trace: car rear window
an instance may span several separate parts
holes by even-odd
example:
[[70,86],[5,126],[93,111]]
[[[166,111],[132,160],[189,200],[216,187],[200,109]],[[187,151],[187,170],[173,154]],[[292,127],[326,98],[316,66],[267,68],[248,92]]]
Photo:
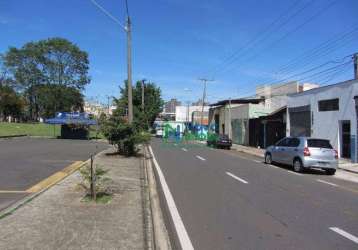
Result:
[[319,148],[327,148],[331,149],[333,148],[330,143],[329,140],[317,139],[308,139],[307,142],[308,147]]

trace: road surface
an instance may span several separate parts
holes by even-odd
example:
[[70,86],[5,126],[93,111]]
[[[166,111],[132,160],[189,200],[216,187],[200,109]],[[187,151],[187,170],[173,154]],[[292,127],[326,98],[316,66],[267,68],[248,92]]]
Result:
[[212,149],[205,146],[198,146],[178,144],[164,144],[160,139],[154,139],[151,144],[155,158],[163,174],[172,196],[190,242],[195,249],[298,249],[358,249],[358,184],[338,179],[326,175],[320,171],[312,171],[308,173],[298,174],[282,166],[265,165],[261,159],[231,151]]

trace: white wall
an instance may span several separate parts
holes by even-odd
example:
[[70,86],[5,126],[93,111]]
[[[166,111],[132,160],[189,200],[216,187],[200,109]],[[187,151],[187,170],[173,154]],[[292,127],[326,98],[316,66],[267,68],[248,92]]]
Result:
[[[313,120],[311,124],[311,137],[329,139],[332,145],[339,153],[341,156],[340,141],[340,120],[350,120],[351,126],[351,135],[357,135],[357,126],[354,96],[358,95],[358,80],[354,81],[349,81],[342,83],[319,88],[293,95],[288,97],[288,108],[307,105],[311,105],[311,112],[313,112]],[[339,111],[332,111],[318,112],[318,100],[333,99],[335,98],[339,98]],[[290,136],[290,126],[289,115],[288,113],[287,126],[287,136]]]
[[[188,106],[176,106],[175,121],[182,122],[187,122],[187,121],[191,122],[192,120],[192,114],[194,111],[198,111],[201,112],[202,110],[202,106],[189,106],[189,118],[188,115]],[[208,112],[209,110],[209,106],[204,106],[204,112]]]

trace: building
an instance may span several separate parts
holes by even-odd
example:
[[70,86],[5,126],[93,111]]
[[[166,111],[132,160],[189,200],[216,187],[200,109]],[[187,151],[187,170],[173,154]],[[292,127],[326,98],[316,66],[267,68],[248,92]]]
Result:
[[269,113],[269,111],[265,108],[264,103],[264,99],[259,98],[257,99],[235,99],[223,100],[216,103],[210,105],[209,116],[210,129],[214,131],[219,134],[227,134],[233,141],[233,143],[247,145],[249,144],[249,119],[258,117]]
[[105,106],[97,102],[90,102],[86,101],[84,105],[84,112],[88,114],[93,115],[95,117],[99,117],[101,113],[103,113],[107,114],[108,112],[108,107]]
[[174,98],[169,101],[165,102],[164,106],[163,113],[170,114],[175,114],[176,110],[177,105],[178,106],[181,106],[181,102]]
[[[200,116],[200,121],[201,119],[202,106],[177,106],[175,112],[175,121],[180,122],[197,122],[198,116]],[[203,123],[205,125],[209,124],[208,123],[208,118],[209,106],[204,106]]]
[[286,132],[286,107],[289,94],[297,93],[304,90],[318,87],[317,84],[306,83],[302,84],[296,81],[271,85],[262,85],[257,87],[255,96],[252,98],[246,98],[229,100],[225,100],[212,105],[211,111],[209,115],[210,124],[214,124],[215,132],[226,134],[233,140],[233,143],[258,147],[265,147],[274,143],[285,136]]
[[287,110],[287,127],[286,136],[306,136],[326,139],[330,140],[333,147],[337,150],[340,157],[350,159],[357,163],[357,112],[358,80],[351,80],[335,84],[321,87],[290,95],[288,99]]
[[[201,98],[197,101],[192,103],[192,106],[202,106],[203,104],[203,102]],[[204,102],[204,106],[209,106],[209,103],[208,102]]]

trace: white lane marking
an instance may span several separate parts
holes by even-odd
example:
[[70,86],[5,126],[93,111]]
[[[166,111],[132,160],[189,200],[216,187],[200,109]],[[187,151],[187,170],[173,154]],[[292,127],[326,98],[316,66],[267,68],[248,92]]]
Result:
[[252,160],[257,163],[262,163],[262,161],[256,160]]
[[247,184],[249,183],[245,180],[240,178],[233,174],[229,172],[226,172],[226,174],[235,179],[245,184]]
[[319,179],[317,179],[317,181],[323,183],[333,186],[337,187],[339,185],[329,182]]
[[333,231],[350,240],[358,244],[358,237],[355,236],[339,228],[335,227],[330,227],[329,229]]
[[289,173],[294,174],[299,176],[303,176],[303,174],[295,172],[288,170],[286,171]]
[[151,146],[149,146],[150,153],[151,153],[156,170],[158,174],[159,180],[161,184],[167,203],[174,224],[179,240],[182,249],[194,250],[194,248],[189,237],[179,213],[177,207],[176,207],[174,199],[170,191],[164,176],[152,150]]
[[197,158],[203,161],[207,160],[206,159],[200,156],[196,155]]
[[186,148],[182,148],[183,151],[187,152],[188,150]]
[[174,146],[177,146],[176,142],[175,144],[174,142]]
[[271,164],[268,164],[269,166],[274,168],[278,169],[280,168],[276,166]]

